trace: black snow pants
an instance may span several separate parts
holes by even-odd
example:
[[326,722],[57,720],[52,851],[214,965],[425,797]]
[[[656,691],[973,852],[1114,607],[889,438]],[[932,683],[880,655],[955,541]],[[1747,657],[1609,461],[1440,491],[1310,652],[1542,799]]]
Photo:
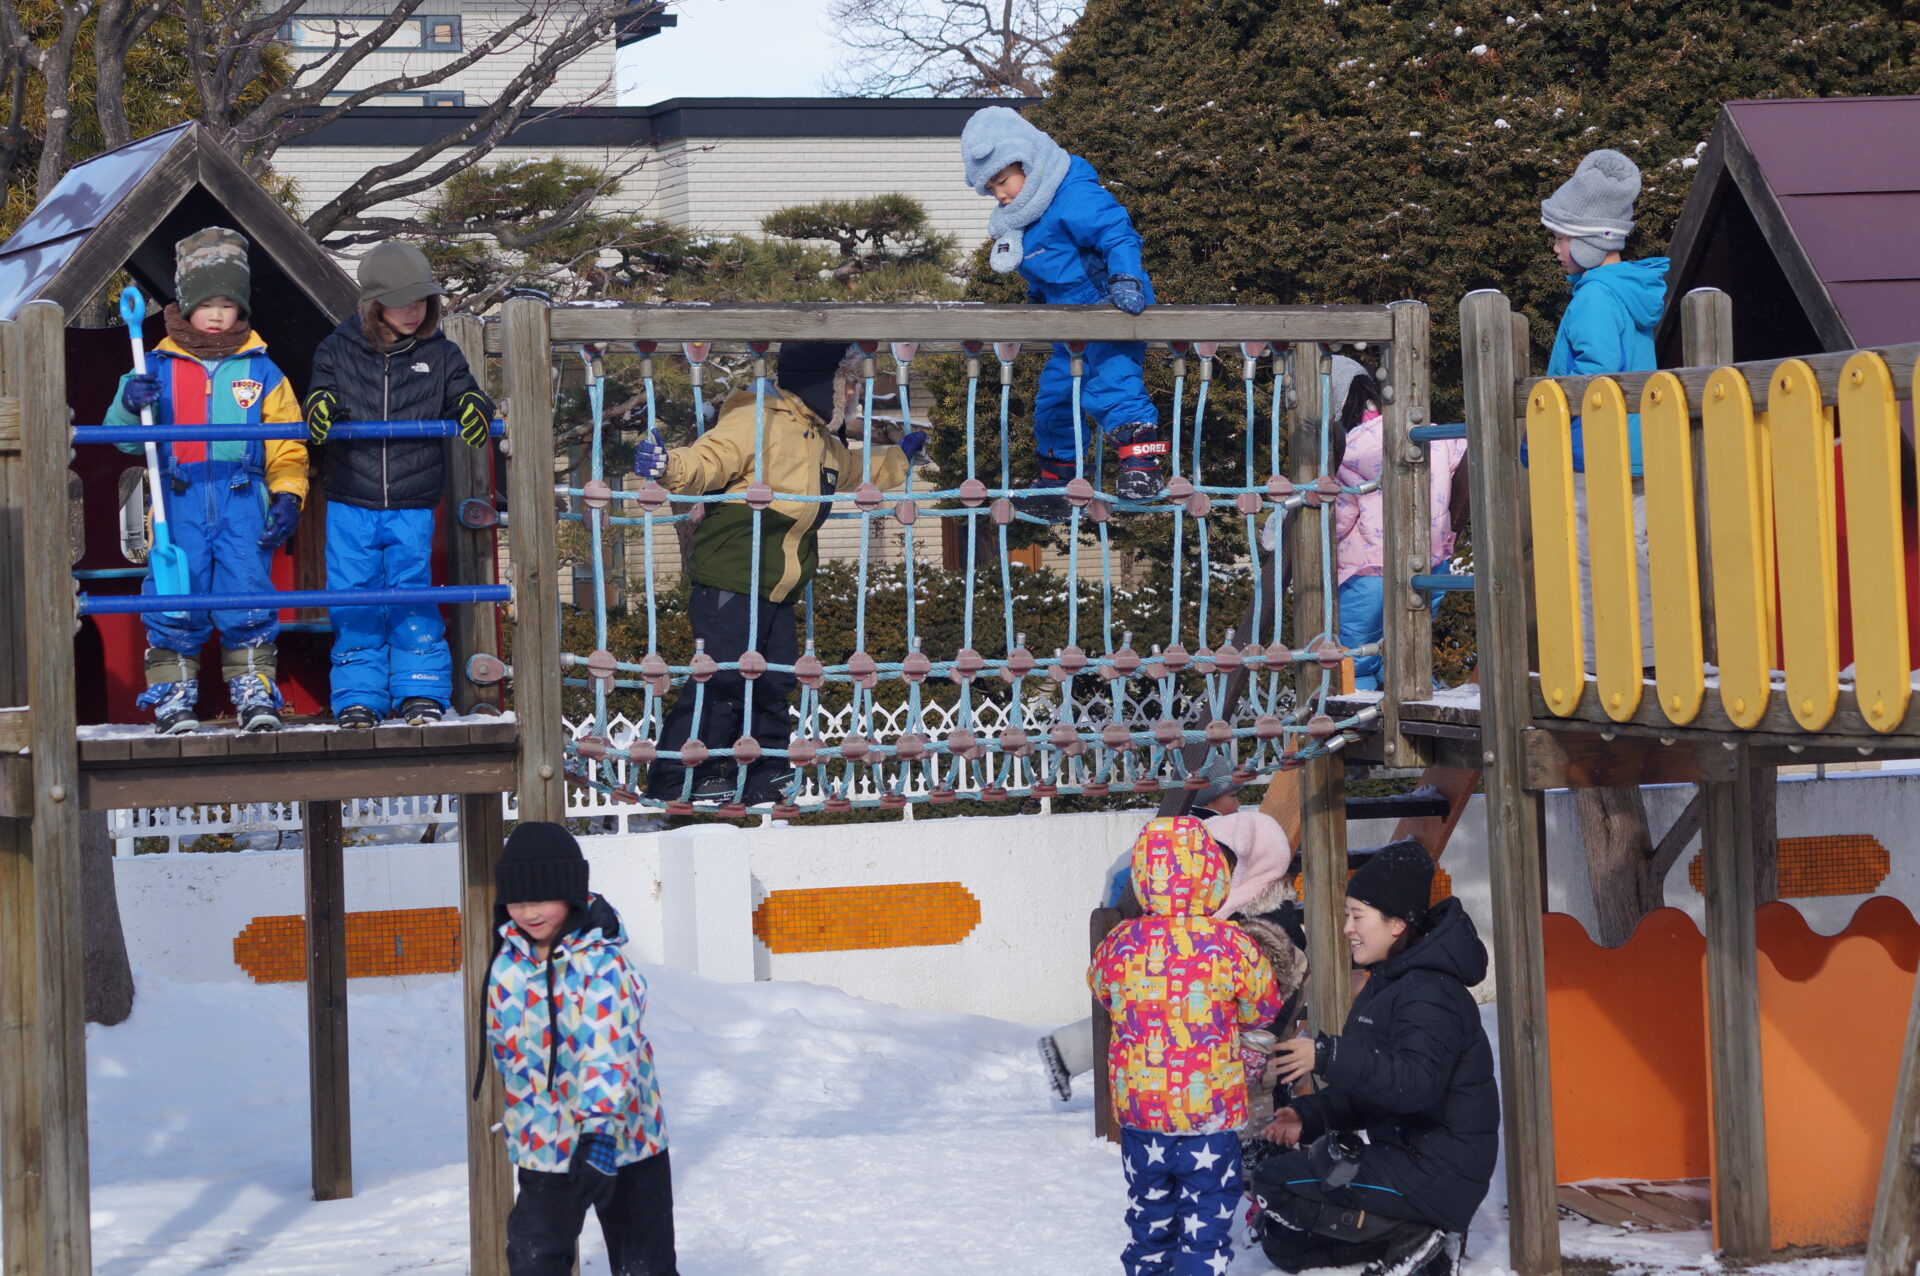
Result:
[[[612,1204],[597,1210],[613,1276],[677,1276],[669,1153],[664,1152],[620,1168]],[[586,1207],[576,1194],[568,1174],[523,1170],[518,1170],[519,1194],[507,1220],[507,1254],[510,1276],[572,1276],[579,1237],[584,1226]]]

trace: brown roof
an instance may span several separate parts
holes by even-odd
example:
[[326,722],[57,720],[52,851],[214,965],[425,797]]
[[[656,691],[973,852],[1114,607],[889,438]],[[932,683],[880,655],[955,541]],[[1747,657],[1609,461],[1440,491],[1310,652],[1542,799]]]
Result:
[[1723,107],[1671,243],[1670,303],[1660,331],[1663,354],[1678,340],[1677,298],[1693,287],[1719,286],[1734,295],[1736,313],[1750,304],[1769,317],[1735,332],[1739,358],[1760,358],[1920,340],[1920,132],[1920,96],[1732,102]]

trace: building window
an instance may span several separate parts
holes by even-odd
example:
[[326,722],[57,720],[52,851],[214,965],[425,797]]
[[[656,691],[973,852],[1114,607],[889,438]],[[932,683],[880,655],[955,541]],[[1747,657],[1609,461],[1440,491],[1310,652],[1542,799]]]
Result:
[[464,106],[464,91],[442,91],[440,92],[429,92],[422,95],[424,99],[423,104],[428,107],[459,107]]
[[[282,30],[282,38],[293,50],[325,52],[337,51],[359,39],[379,25],[379,19],[342,15],[305,15],[287,23]],[[383,51],[400,52],[415,51],[456,52],[462,49],[461,19],[457,16],[415,17],[399,26],[382,46]]]
[[[377,96],[361,105],[372,107],[464,107],[464,91],[433,90],[427,91],[398,92]],[[325,100],[330,103],[337,103],[353,95],[344,91],[337,91],[326,95]]]
[[[462,48],[460,22],[459,17],[432,17],[419,20],[420,36],[420,48],[429,51],[458,51]],[[448,105],[456,103],[429,103],[429,105]]]

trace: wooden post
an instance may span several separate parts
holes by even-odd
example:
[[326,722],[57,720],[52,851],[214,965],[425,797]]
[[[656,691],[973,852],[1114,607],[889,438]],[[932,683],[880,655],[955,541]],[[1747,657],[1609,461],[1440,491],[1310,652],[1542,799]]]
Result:
[[[461,795],[459,813],[461,872],[461,962],[465,1012],[466,1067],[462,1085],[466,1089],[469,1196],[470,1271],[473,1276],[506,1276],[506,1219],[514,1200],[512,1171],[504,1140],[492,1129],[504,1110],[504,1091],[497,1071],[488,1063],[480,1039],[483,1021],[482,1005],[492,956],[494,905],[493,866],[502,846],[504,816],[500,794]],[[472,1078],[477,1074],[482,1078],[477,1098],[471,1094]]]
[[1430,507],[1430,453],[1427,445],[1413,442],[1406,433],[1413,426],[1429,424],[1429,312],[1424,303],[1408,301],[1390,305],[1394,324],[1390,383],[1384,387],[1382,495],[1386,579],[1393,584],[1384,600],[1382,650],[1382,716],[1385,764],[1398,767],[1426,766],[1431,760],[1431,748],[1422,738],[1403,735],[1399,725],[1401,703],[1430,698],[1433,688],[1432,615],[1429,596],[1402,584],[1403,578],[1432,571]]
[[518,721],[520,767],[517,787],[520,819],[562,822],[565,810],[561,705],[560,624],[553,461],[554,451],[549,305],[537,296],[510,296],[503,306],[503,366],[509,408],[511,551],[514,586],[514,706]]
[[[1343,760],[1338,753],[1315,758],[1302,769],[1300,789],[1305,886],[1304,913],[1309,945],[1309,1007],[1315,1029],[1338,1033],[1352,1000],[1351,955],[1342,938],[1347,861]],[[1322,569],[1321,522],[1331,517],[1331,506],[1304,508],[1291,515],[1294,644],[1301,647],[1326,628],[1337,639],[1337,606],[1330,625],[1323,612],[1334,586]],[[1293,346],[1293,402],[1290,409],[1288,463],[1294,483],[1305,485],[1323,473],[1320,443],[1324,349],[1316,343]],[[1322,674],[1316,666],[1301,666],[1296,684],[1301,697],[1318,692]]]
[[[1111,1017],[1105,1007],[1097,998],[1092,998],[1092,1019],[1095,1128],[1096,1136],[1118,1143],[1121,1129],[1115,1117],[1107,1058],[1112,1035]],[[1122,920],[1118,909],[1100,908],[1092,911],[1089,921],[1090,937],[1090,955],[1097,951],[1103,940]]]
[[303,802],[303,856],[306,896],[306,974],[309,1021],[310,1137],[313,1196],[316,1201],[347,1199],[353,1195],[345,924],[343,812],[339,801]]
[[[1734,362],[1731,296],[1715,288],[1690,290],[1681,300],[1683,363],[1689,367],[1717,368]],[[1717,643],[1713,597],[1712,559],[1709,542],[1708,493],[1706,480],[1705,451],[1696,437],[1692,452],[1697,530],[1697,555],[1702,606],[1703,658],[1710,663],[1717,663]],[[1697,420],[1698,405],[1691,406],[1690,415]]]
[[1894,1098],[1864,1276],[1911,1276],[1920,1260],[1920,983],[1916,983],[1905,1045],[1901,1075]]
[[1498,985],[1504,1145],[1511,1230],[1510,1265],[1523,1276],[1558,1272],[1560,1263],[1541,913],[1543,881],[1538,796],[1526,791],[1524,735],[1531,717],[1527,640],[1526,491],[1519,459],[1521,432],[1514,410],[1514,331],[1507,300],[1495,290],[1470,293],[1461,304],[1463,368],[1474,525],[1476,598],[1491,895],[1495,967]]
[[1755,776],[1747,745],[1741,744],[1734,779],[1703,784],[1701,857],[1704,881],[1709,1060],[1712,1114],[1714,1219],[1719,1248],[1733,1258],[1756,1258],[1771,1252],[1770,1217],[1757,967],[1755,870],[1752,850]]
[[[474,449],[456,438],[446,441],[452,516],[448,524],[451,584],[490,585],[497,581],[496,535],[493,530],[472,530],[459,523],[458,510],[467,499],[493,500],[492,448]],[[449,635],[454,665],[454,704],[459,713],[469,713],[484,705],[498,711],[502,700],[501,685],[476,686],[465,677],[466,662],[473,654],[499,655],[499,610],[492,606],[459,607]],[[488,370],[482,323],[472,315],[454,315],[445,320],[446,334],[462,352],[480,385],[486,387]]]

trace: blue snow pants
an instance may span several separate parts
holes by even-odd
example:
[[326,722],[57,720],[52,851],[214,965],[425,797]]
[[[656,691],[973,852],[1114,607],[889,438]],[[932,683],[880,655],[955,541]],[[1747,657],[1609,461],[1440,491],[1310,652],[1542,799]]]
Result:
[[[335,638],[332,651],[331,706],[336,715],[348,706],[361,705],[384,717],[409,697],[426,697],[447,709],[451,696],[451,657],[438,607],[430,604],[384,607],[334,607],[330,612]],[[430,586],[434,511],[430,509],[376,510],[336,501],[327,505],[326,553],[329,590],[416,588]]]
[[[188,561],[191,591],[198,593],[270,593],[276,590],[269,573],[270,553],[256,547],[264,526],[264,488],[242,462],[203,462],[177,466],[178,476],[186,482],[185,491],[174,491],[168,483],[165,495],[169,533]],[[280,628],[277,609],[193,611],[176,620],[159,611],[144,615],[149,645],[195,657],[217,629],[224,649],[243,650],[276,639]],[[143,596],[156,593],[151,568],[142,585]]]
[[[1337,586],[1339,634],[1341,645],[1349,648],[1380,641],[1384,632],[1383,578],[1379,576],[1356,576]],[[1382,661],[1379,655],[1355,659],[1355,686],[1357,690],[1380,690]],[[1433,614],[1437,615],[1445,594],[1436,591],[1431,596],[1430,604]],[[1444,562],[1435,567],[1434,574],[1452,574],[1449,565]]]
[[1242,1204],[1241,1146],[1236,1131],[1204,1135],[1173,1135],[1122,1128],[1121,1150],[1130,1198],[1127,1220],[1132,1239],[1121,1255],[1126,1276],[1221,1276],[1232,1262],[1231,1225]]
[[[1084,355],[1081,401],[1083,425],[1096,422],[1101,430],[1110,431],[1125,425],[1158,423],[1158,413],[1145,388],[1142,365],[1145,347],[1143,343],[1091,343]],[[1074,458],[1073,385],[1068,348],[1057,342],[1042,370],[1035,403],[1035,433],[1040,455],[1070,462]],[[1086,471],[1090,475],[1094,472],[1093,456],[1086,457]],[[1098,436],[1087,430],[1085,437],[1096,440]]]

